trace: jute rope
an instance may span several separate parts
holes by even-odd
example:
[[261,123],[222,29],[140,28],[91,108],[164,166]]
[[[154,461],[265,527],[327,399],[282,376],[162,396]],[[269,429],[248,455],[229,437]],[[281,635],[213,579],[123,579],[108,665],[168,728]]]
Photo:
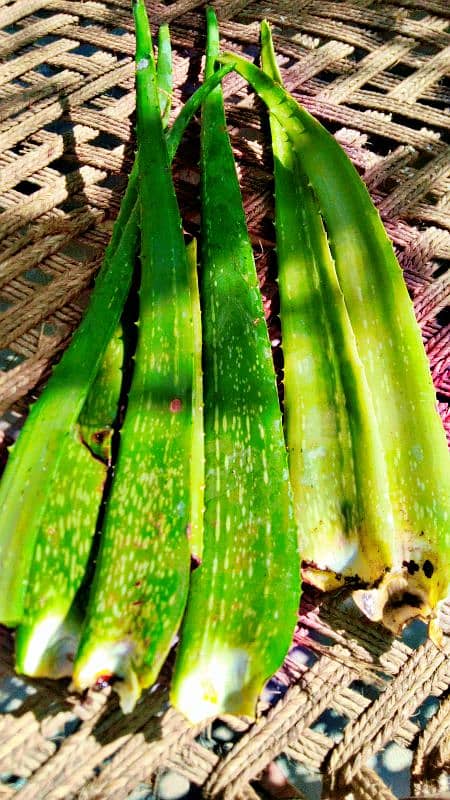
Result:
[[450,755],[450,695],[445,698],[438,709],[419,738],[416,746],[412,768],[413,775],[421,776],[426,770],[426,761],[434,755],[435,759],[434,766],[437,770],[443,767],[449,761]]
[[328,766],[329,772],[333,775],[339,774],[345,785],[350,785],[354,775],[366,762],[372,753],[380,749],[392,736],[401,721],[408,718],[423,700],[448,682],[450,675],[450,663],[448,654],[437,649],[432,642],[428,641],[413,654],[403,669],[382,695],[370,706],[370,713],[365,713],[354,723],[346,727],[342,740],[332,752]]
[[[228,717],[194,728],[167,704],[167,671],[156,689],[147,692],[132,714],[124,718],[110,690],[72,698],[65,682],[20,681],[14,674],[11,634],[0,630],[0,798],[30,800],[123,800],[142,784],[159,796],[167,770],[174,770],[200,788],[204,797],[251,800],[267,795],[266,768],[282,754],[323,779],[322,799],[393,800],[395,794],[373,767],[373,759],[391,742],[412,752],[410,795],[440,797],[447,789],[450,752],[449,649],[439,650],[428,640],[415,649],[362,618],[343,592],[327,597],[306,588],[291,652],[276,677],[281,699],[261,702],[257,721]],[[22,419],[81,318],[88,293],[110,235],[132,161],[134,142],[134,39],[129,0],[14,0],[0,0],[0,207],[0,412],[5,415],[0,434],[0,462]],[[318,2],[314,0],[217,0],[223,47],[256,57],[260,19],[270,19],[286,87],[330,128],[364,177],[396,248],[423,335],[443,420],[450,435],[449,304],[449,152],[444,135],[450,126],[449,93],[444,80],[449,70],[450,43],[447,2],[440,0]],[[224,86],[229,123],[271,336],[280,338],[276,284],[273,278],[273,186],[263,110],[238,76],[228,76]],[[179,0],[171,4],[150,3],[154,23],[170,20],[175,64],[174,115],[199,80],[204,26],[202,0]],[[173,173],[188,232],[198,234],[197,128],[188,131]],[[226,725],[232,738],[226,748],[219,747],[213,731]],[[417,712],[431,696],[436,708],[424,726]],[[343,721],[339,739],[331,734],[325,723],[330,714]]]

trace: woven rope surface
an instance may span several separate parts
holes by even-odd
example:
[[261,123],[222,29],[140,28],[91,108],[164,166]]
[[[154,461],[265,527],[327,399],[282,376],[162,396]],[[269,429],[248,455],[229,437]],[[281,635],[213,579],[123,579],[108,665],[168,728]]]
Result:
[[[450,757],[450,647],[437,651],[417,622],[416,639],[393,640],[378,625],[368,625],[343,593],[325,597],[306,589],[292,649],[269,694],[262,698],[258,722],[227,718],[202,729],[192,727],[167,704],[168,665],[156,689],[147,693],[132,714],[124,718],[109,691],[78,698],[69,695],[66,683],[22,681],[13,674],[11,634],[0,632],[0,797],[27,800],[113,800],[146,798],[150,790],[163,797],[163,777],[176,771],[209,798],[309,797],[393,800],[397,796],[444,796]],[[0,0],[0,291],[0,406],[3,461],[6,447],[81,316],[115,218],[133,156],[134,40],[129,1]],[[449,305],[449,213],[450,165],[445,136],[450,126],[449,101],[450,40],[447,1],[435,0],[320,2],[313,0],[217,0],[223,46],[251,57],[257,56],[259,20],[266,17],[274,24],[275,44],[286,86],[335,134],[365,179],[396,248],[422,330],[444,424],[450,434]],[[228,76],[225,85],[228,116],[272,339],[279,336],[274,264],[272,185],[263,111],[237,76]],[[175,112],[199,81],[204,40],[203,11],[198,0],[180,0],[169,6],[152,5],[154,22],[170,21],[175,54]],[[192,125],[174,168],[186,229],[198,233],[198,128]],[[379,765],[396,748],[410,758],[402,795]],[[274,759],[290,780],[273,780]],[[304,777],[291,786],[293,773]]]

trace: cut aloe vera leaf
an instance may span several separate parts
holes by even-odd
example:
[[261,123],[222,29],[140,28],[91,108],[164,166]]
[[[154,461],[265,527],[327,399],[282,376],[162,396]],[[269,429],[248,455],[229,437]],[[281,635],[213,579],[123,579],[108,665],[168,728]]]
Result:
[[[332,587],[338,578],[358,575],[362,580],[370,582],[378,578],[387,562],[393,532],[387,523],[391,516],[384,459],[370,392],[357,350],[356,343],[316,199],[285,130],[274,115],[270,115],[275,184],[275,221],[284,363],[284,416],[291,483],[303,557],[310,565],[305,575],[324,588]],[[261,58],[264,72],[281,84],[269,27],[264,22],[261,27]]]
[[70,620],[68,616],[75,596],[82,582],[88,560],[107,473],[106,464],[94,458],[77,433],[66,438],[63,455],[65,470],[59,481],[58,493],[54,493],[47,499],[45,514],[37,536],[25,599],[22,620],[16,631],[16,671],[30,676],[59,678],[71,674],[79,631],[79,620],[74,609]]
[[[25,600],[24,618],[16,633],[16,670],[31,676],[57,678],[71,675],[74,657],[79,643],[82,618],[80,587],[87,579],[86,571],[107,474],[107,465],[111,465],[113,424],[118,414],[118,404],[121,391],[124,350],[121,324],[109,342],[97,375],[85,401],[73,436],[66,437],[60,462],[62,475],[55,474],[54,480],[58,482],[58,496],[50,492],[36,543]],[[129,179],[130,185],[123,201],[121,213],[113,228],[110,247],[113,252],[119,243],[127,221],[137,200],[137,163],[136,159]],[[167,103],[171,64],[171,52],[167,26],[160,36],[160,56],[164,62],[160,69],[161,76],[158,88],[160,99]]]
[[90,551],[107,471],[106,464],[94,458],[76,434],[66,438],[64,449],[65,470],[60,482],[58,495],[53,494],[47,500],[45,517],[37,536],[25,599],[22,620],[16,631],[16,671],[34,677],[58,678],[71,675],[74,657],[80,632],[80,618],[75,609],[69,617],[72,604],[83,579]]
[[[65,451],[60,462],[63,466],[57,499],[50,493],[44,517],[45,521],[38,535],[25,602],[24,620],[16,634],[16,668],[20,672],[35,676],[59,677],[71,674],[81,629],[82,615],[76,595],[82,581],[86,581],[85,571],[107,469],[94,458],[89,458],[86,443],[91,452],[106,463],[111,461],[112,424],[117,414],[117,406],[121,385],[123,353],[122,331],[120,325],[108,346],[100,369],[83,407],[74,436],[68,437]],[[201,347],[201,326],[198,296],[196,242],[192,241],[188,248],[189,268],[191,291],[195,298],[194,309],[196,374],[193,405],[192,484],[201,488],[193,497],[190,538],[192,555],[197,560],[201,558],[203,458]],[[199,100],[193,97],[174,134],[168,136],[172,156]],[[116,224],[113,231],[112,243],[117,245],[124,227]],[[130,179],[137,179],[137,160]],[[202,88],[199,98],[209,91]]]
[[[64,453],[66,440],[74,436],[76,423],[91,386],[100,367],[104,353],[118,323],[131,281],[137,237],[137,212],[132,212],[117,246],[110,244],[93,290],[87,311],[68,348],[55,368],[43,393],[31,409],[29,416],[8,461],[0,486],[0,571],[2,586],[0,597],[0,619],[3,624],[16,625],[22,620],[24,599],[37,536],[50,491],[62,502],[59,485],[54,479]],[[130,197],[127,192],[124,207]]]
[[58,474],[58,491],[49,493],[36,542],[25,597],[23,619],[16,632],[16,670],[29,676],[57,678],[71,674],[80,631],[81,613],[74,604],[77,593],[84,579],[107,475],[107,466],[111,461],[111,441],[114,421],[117,415],[122,381],[123,345],[120,325],[108,345],[101,367],[92,386],[72,436],[65,436]]
[[[33,407],[10,457],[0,484],[0,574],[4,591],[0,594],[0,622],[12,626],[20,623],[23,613],[23,605],[37,534],[47,499],[62,456],[64,437],[73,437],[76,423],[121,313],[130,287],[138,238],[139,209],[136,203],[138,166],[136,161],[133,167],[117,220],[84,317],[61,361],[55,368],[45,390]],[[205,96],[233,67],[226,66],[204,83],[185,104],[167,135],[167,147],[170,159],[173,157],[187,125]]]
[[161,123],[151,38],[144,2],[140,0],[133,4],[136,29],[136,73],[139,194],[141,209],[141,275],[139,320],[135,364],[121,437],[113,484],[106,510],[98,559],[80,646],[74,668],[74,687],[83,689],[95,683],[99,676],[110,675],[120,679],[115,683],[124,712],[132,709],[143,688],[154,682],[168,651],[184,610],[190,573],[190,551],[188,537],[191,509],[192,400],[194,377],[194,340],[189,272],[179,212],[171,176],[167,149]]
[[387,470],[394,536],[387,544],[389,550],[388,573],[376,588],[354,596],[363,610],[371,619],[380,619],[396,632],[408,617],[431,615],[450,590],[450,474],[448,449],[442,424],[436,409],[434,391],[426,355],[412,305],[391,243],[363,182],[336,140],[280,86],[255,66],[231,53],[219,59],[225,63],[234,63],[235,69],[247,79],[286,131],[313,188],[328,235],[339,281],[370,390]]
[[[255,716],[256,702],[265,681],[276,671],[286,654],[294,629],[300,593],[298,543],[290,496],[285,447],[273,365],[251,245],[249,241],[234,160],[226,128],[221,88],[211,92],[203,105],[201,139],[202,199],[202,247],[201,294],[204,352],[204,415],[206,470],[203,561],[193,575],[170,694],[173,704],[194,722],[224,712]],[[211,74],[218,49],[218,27],[213,9],[206,10],[208,27],[206,73]]]

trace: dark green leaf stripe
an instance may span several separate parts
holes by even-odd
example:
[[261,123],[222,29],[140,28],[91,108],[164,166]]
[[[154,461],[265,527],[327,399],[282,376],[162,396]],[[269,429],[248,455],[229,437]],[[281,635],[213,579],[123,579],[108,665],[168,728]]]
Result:
[[[204,346],[205,505],[203,558],[201,566],[194,572],[172,687],[172,702],[193,721],[222,712],[254,714],[257,698],[266,679],[278,668],[288,648],[294,628],[300,593],[296,530],[290,500],[286,456],[273,366],[251,246],[248,238],[239,187],[224,116],[221,88],[212,91],[203,105],[201,143],[202,191],[202,251],[201,294]],[[207,75],[211,73],[218,50],[218,32],[214,12],[208,9]]]
[[[220,59],[225,63],[234,63],[235,69],[249,81],[286,131],[312,185],[329,235],[331,252],[371,394],[386,466],[392,517],[386,519],[387,529],[394,532],[387,540],[390,571],[380,586],[356,597],[364,611],[374,619],[380,619],[397,631],[405,615],[431,615],[450,591],[450,480],[449,457],[444,431],[435,407],[435,394],[420,333],[402,275],[391,244],[365,186],[348,158],[332,136],[268,76],[246,61],[229,54]],[[400,618],[394,609],[403,600]],[[410,595],[415,597],[411,607],[407,608]],[[404,563],[415,565],[409,572]]]
[[136,28],[136,70],[139,195],[141,207],[141,273],[139,328],[134,371],[120,443],[115,475],[106,513],[99,556],[80,648],[74,668],[74,684],[81,689],[93,684],[99,676],[115,675],[122,679],[117,685],[123,710],[131,710],[142,688],[155,680],[181,619],[187,594],[190,564],[189,532],[190,514],[190,463],[192,443],[192,404],[194,356],[194,340],[188,266],[179,213],[170,172],[168,154],[161,123],[151,38],[144,3],[139,1],[133,5]]

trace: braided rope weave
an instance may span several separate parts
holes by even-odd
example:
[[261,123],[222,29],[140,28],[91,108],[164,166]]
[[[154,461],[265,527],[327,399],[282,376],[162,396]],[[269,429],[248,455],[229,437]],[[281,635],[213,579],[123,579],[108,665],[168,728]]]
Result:
[[[422,642],[393,639],[377,625],[369,625],[341,592],[324,598],[308,588],[304,594],[292,650],[272,685],[280,696],[263,697],[257,722],[223,717],[205,728],[193,728],[167,704],[168,666],[155,689],[146,693],[132,714],[124,718],[109,690],[77,698],[69,695],[66,683],[23,681],[14,675],[11,634],[0,631],[0,798],[23,800],[118,800],[162,794],[163,776],[176,773],[201,790],[203,797],[254,800],[264,796],[391,800],[397,796],[394,784],[380,767],[392,747],[410,755],[404,795],[444,797],[450,758],[449,647],[439,650],[422,635]],[[92,281],[109,238],[133,157],[134,37],[128,0],[0,0],[0,285],[0,457],[6,458],[5,448],[80,319]],[[265,17],[274,24],[275,42],[286,87],[332,130],[365,179],[396,248],[422,330],[444,424],[450,433],[449,308],[449,155],[444,136],[450,125],[446,79],[450,62],[447,3],[442,0],[405,0],[401,2],[289,0],[216,0],[224,47],[252,56],[257,55],[259,21]],[[270,154],[262,128],[263,112],[239,77],[230,74],[225,83],[228,118],[272,339],[279,337],[275,284],[271,278],[274,255]],[[171,5],[152,5],[154,22],[170,21],[175,54],[175,111],[198,83],[204,46],[202,2],[179,0]],[[197,129],[191,126],[174,171],[186,229],[198,233]],[[289,773],[289,780],[274,781],[274,761]],[[311,783],[294,780],[296,771],[311,777]],[[219,728],[228,732],[227,743],[220,742]]]

